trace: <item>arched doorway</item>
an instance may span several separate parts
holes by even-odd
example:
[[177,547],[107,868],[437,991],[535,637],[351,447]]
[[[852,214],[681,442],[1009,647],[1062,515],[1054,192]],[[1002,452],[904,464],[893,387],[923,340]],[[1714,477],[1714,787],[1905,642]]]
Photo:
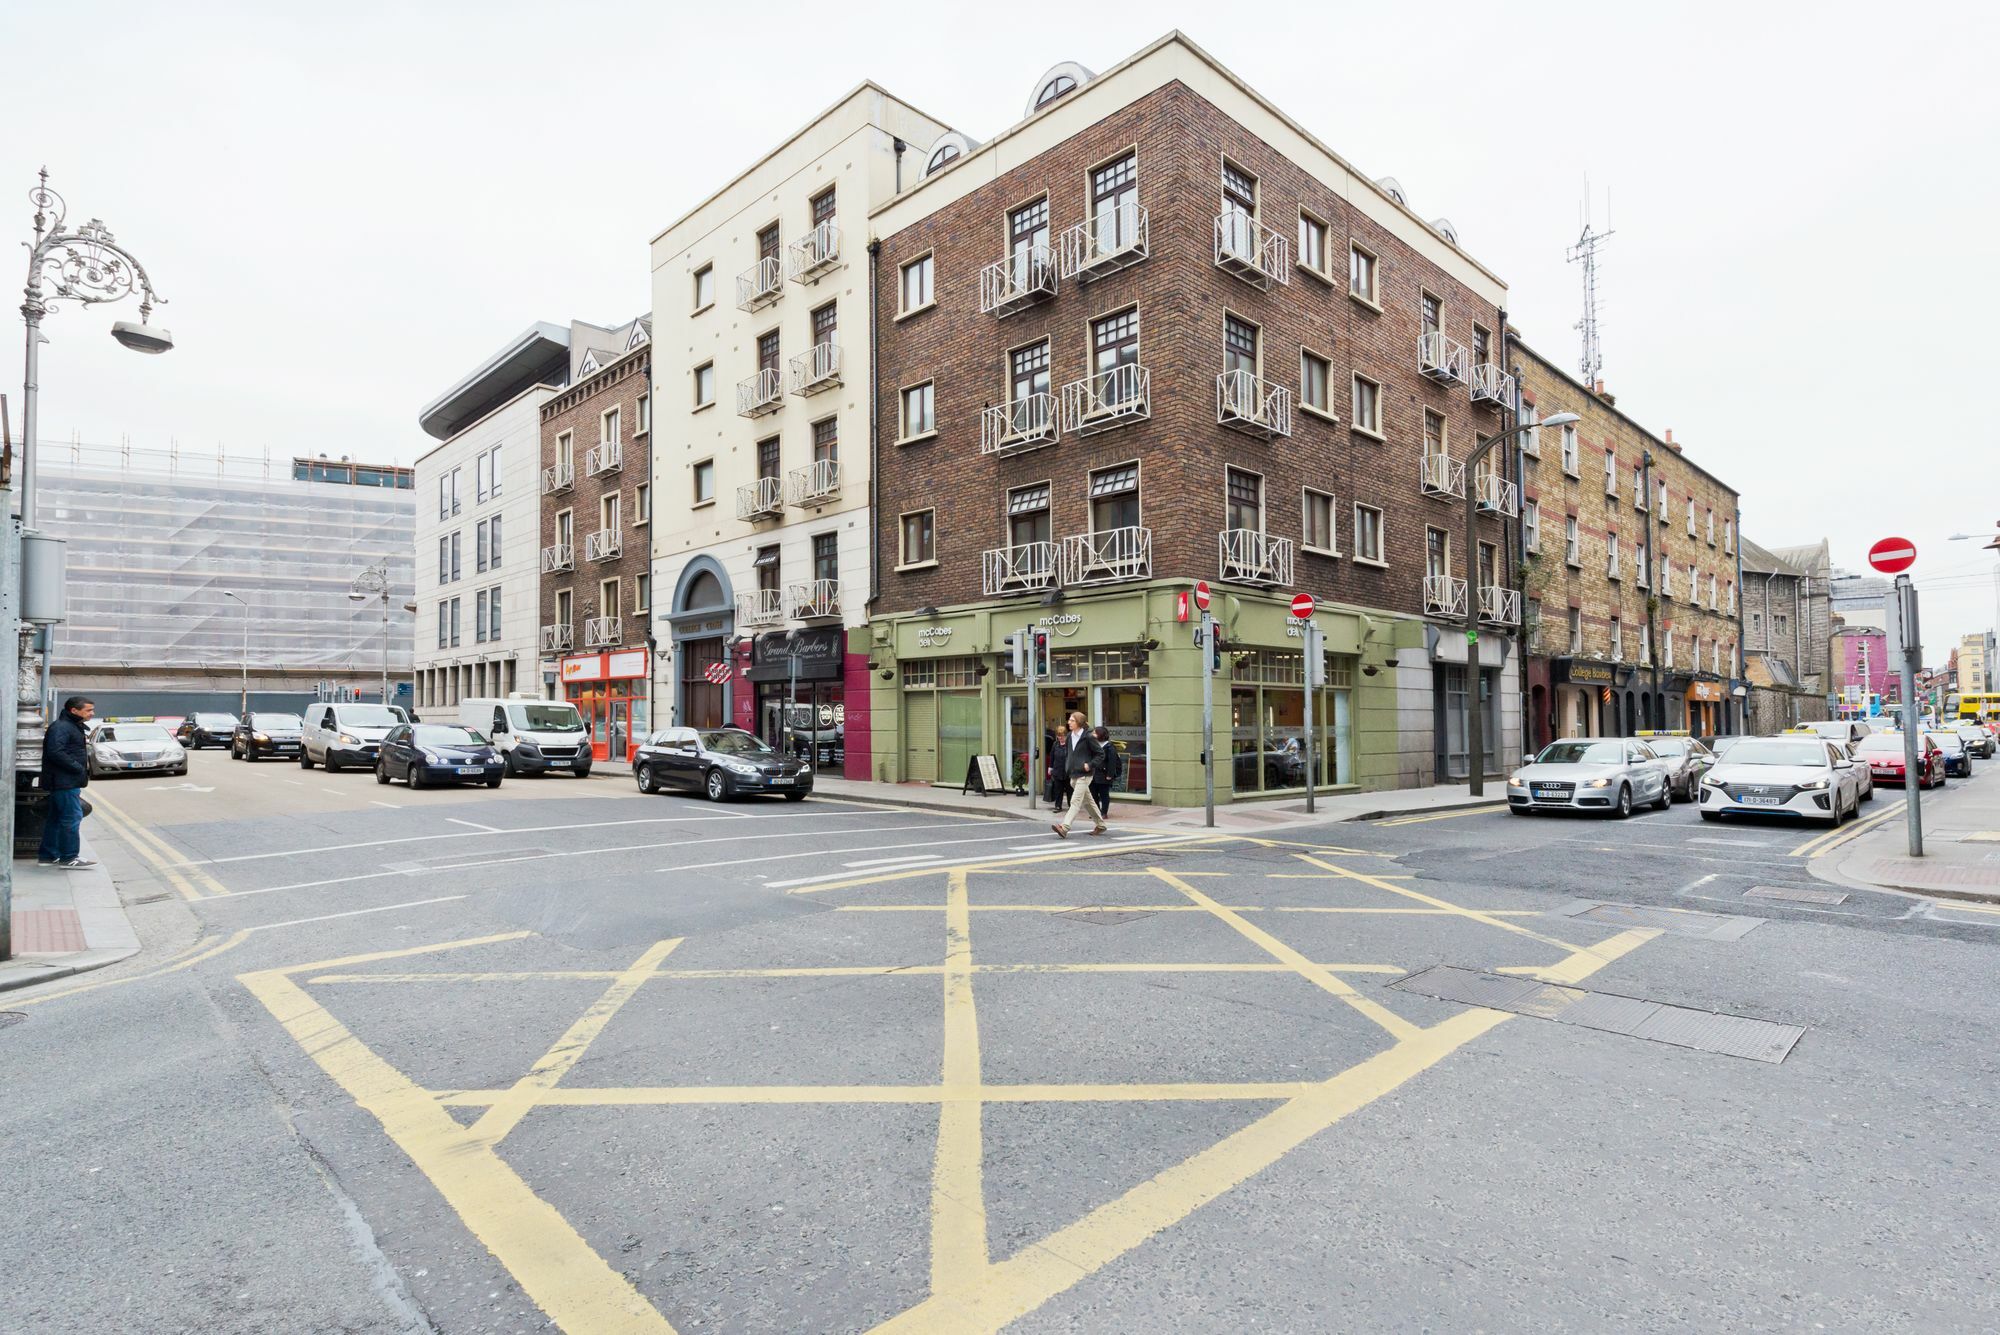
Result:
[[734,632],[734,607],[728,575],[712,557],[696,556],[679,573],[669,616],[674,653],[673,682],[675,724],[706,728],[727,726],[731,721],[735,684],[730,649]]

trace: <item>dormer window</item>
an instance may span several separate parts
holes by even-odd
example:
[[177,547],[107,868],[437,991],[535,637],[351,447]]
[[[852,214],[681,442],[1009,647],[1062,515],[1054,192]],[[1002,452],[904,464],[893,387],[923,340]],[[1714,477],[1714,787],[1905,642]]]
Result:
[[936,150],[927,163],[926,174],[934,173],[962,155],[957,144],[947,143]]
[[1064,74],[1051,79],[1040,89],[1035,100],[1035,108],[1038,109],[1075,90],[1078,85],[1076,80],[1071,76]]

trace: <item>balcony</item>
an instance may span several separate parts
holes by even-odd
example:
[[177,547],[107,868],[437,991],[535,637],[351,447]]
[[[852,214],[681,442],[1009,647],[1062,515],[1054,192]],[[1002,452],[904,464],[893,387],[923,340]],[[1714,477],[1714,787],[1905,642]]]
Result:
[[1288,285],[1290,267],[1288,238],[1263,225],[1253,216],[1239,209],[1226,209],[1214,219],[1214,261],[1217,266],[1261,290],[1266,289],[1273,283]]
[[1055,395],[1042,391],[1008,403],[985,408],[981,416],[980,447],[982,454],[1013,454],[1055,443],[1059,436],[1059,422]]
[[574,484],[574,463],[557,463],[543,468],[541,475],[541,491],[543,495],[555,495],[570,491]]
[[980,273],[980,312],[1003,318],[1056,295],[1058,288],[1058,271],[1055,257],[1047,244],[1025,247],[1006,257],[985,266]]
[[540,572],[546,574],[572,570],[574,565],[574,549],[571,543],[558,543],[542,547],[540,558]]
[[1220,558],[1219,577],[1222,581],[1284,587],[1293,584],[1293,540],[1250,529],[1223,530],[1219,535]]
[[783,512],[783,482],[777,476],[761,476],[753,482],[739,487],[737,495],[737,512],[739,520],[749,522],[778,517]]
[[738,414],[750,418],[762,417],[783,407],[781,372],[775,367],[767,367],[759,370],[756,374],[740,382],[737,387]]
[[540,648],[543,653],[561,653],[570,651],[573,647],[573,627],[567,623],[542,625],[540,629]]
[[780,623],[784,618],[782,596],[778,588],[752,590],[738,595],[736,618],[740,626],[762,626]]
[[584,620],[584,643],[586,649],[620,645],[622,641],[622,622],[620,617],[593,617]]
[[1054,586],[1056,573],[1057,545],[1050,541],[1039,541],[987,550],[982,553],[982,584],[984,596],[991,597],[1039,590]]
[[616,559],[622,553],[622,536],[619,529],[601,529],[585,534],[585,560],[598,562]]
[[841,385],[841,347],[837,344],[829,342],[814,345],[807,352],[790,360],[790,387],[793,394],[808,398]]
[[1148,370],[1142,365],[1132,364],[1117,367],[1065,385],[1062,391],[1062,429],[1077,435],[1087,435],[1150,417],[1150,378]]
[[1465,580],[1445,575],[1426,575],[1423,588],[1426,615],[1463,618],[1466,610],[1467,584]]
[[1445,454],[1426,453],[1422,458],[1420,468],[1420,492],[1428,496],[1464,498],[1464,465]]
[[1060,583],[1067,587],[1151,577],[1151,533],[1148,527],[1124,527],[1065,537],[1061,543],[1058,566]]
[[1476,504],[1479,511],[1510,517],[1518,516],[1520,509],[1519,487],[1514,482],[1489,469],[1476,475],[1475,482]]
[[737,277],[737,305],[741,311],[754,312],[772,304],[782,296],[782,274],[780,261],[775,255],[761,260]]
[[787,585],[785,604],[792,619],[804,621],[841,618],[841,580],[827,578]]
[[1485,623],[1509,626],[1519,625],[1521,616],[1521,599],[1519,590],[1502,586],[1486,585],[1479,588],[1479,620]]
[[1103,277],[1147,258],[1149,251],[1149,227],[1147,210],[1133,200],[1102,209],[1093,217],[1063,232],[1058,239],[1058,259],[1061,278],[1086,282]]
[[1247,370],[1223,372],[1216,379],[1217,418],[1219,425],[1267,439],[1280,436],[1290,436],[1292,429],[1292,390],[1262,379]]
[[1515,379],[1493,364],[1479,364],[1471,367],[1470,398],[1474,404],[1489,404],[1504,409],[1511,408],[1514,399]]
[[586,451],[585,460],[585,474],[593,477],[620,470],[622,464],[622,443],[608,440]]
[[787,265],[791,280],[803,284],[810,283],[839,263],[841,234],[837,224],[830,220],[817,224],[805,237],[787,247]]
[[840,467],[837,459],[818,460],[803,468],[792,470],[788,475],[788,498],[791,505],[798,508],[814,508],[824,505],[837,497],[840,490]]
[[1436,331],[1419,335],[1419,370],[1424,376],[1445,385],[1465,383],[1468,378],[1469,353],[1465,346]]

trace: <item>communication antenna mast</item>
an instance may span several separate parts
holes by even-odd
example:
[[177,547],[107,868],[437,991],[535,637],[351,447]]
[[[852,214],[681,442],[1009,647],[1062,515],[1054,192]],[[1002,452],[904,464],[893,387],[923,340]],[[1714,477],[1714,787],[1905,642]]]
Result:
[[1602,368],[1597,280],[1597,253],[1614,233],[1608,226],[1608,190],[1607,195],[1607,228],[1602,231],[1595,231],[1589,217],[1589,185],[1586,177],[1586,194],[1582,210],[1583,225],[1579,240],[1566,250],[1566,261],[1583,265],[1583,316],[1575,327],[1582,334],[1581,377],[1586,386],[1596,387]]

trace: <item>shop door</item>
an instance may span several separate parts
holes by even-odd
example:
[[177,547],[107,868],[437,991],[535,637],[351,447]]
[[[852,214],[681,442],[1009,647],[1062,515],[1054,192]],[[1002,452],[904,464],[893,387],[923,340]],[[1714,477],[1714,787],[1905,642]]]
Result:
[[979,691],[956,691],[939,693],[938,746],[937,768],[946,783],[963,782],[973,756],[977,753],[982,739],[982,701]]
[[629,760],[629,738],[630,732],[629,697],[608,697],[605,703],[607,726],[605,747],[599,750],[595,740],[597,730],[593,728],[593,753],[596,760],[603,761],[615,759],[617,763],[623,764]]
[[905,763],[907,780],[935,783],[937,776],[937,695],[930,691],[919,691],[906,694]]

